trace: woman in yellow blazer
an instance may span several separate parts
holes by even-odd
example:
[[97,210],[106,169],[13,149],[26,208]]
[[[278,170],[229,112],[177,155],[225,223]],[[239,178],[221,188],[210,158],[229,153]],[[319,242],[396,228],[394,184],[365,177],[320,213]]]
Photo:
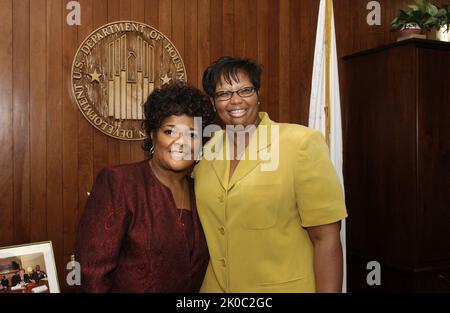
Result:
[[342,251],[339,233],[341,220],[347,216],[341,185],[328,156],[328,149],[320,133],[299,125],[274,123],[265,112],[259,112],[259,94],[261,66],[250,60],[224,56],[208,67],[203,75],[203,87],[211,99],[218,116],[224,124],[224,130],[218,131],[204,148],[203,157],[194,170],[197,207],[206,237],[210,254],[210,260],[201,292],[340,292],[342,283]]

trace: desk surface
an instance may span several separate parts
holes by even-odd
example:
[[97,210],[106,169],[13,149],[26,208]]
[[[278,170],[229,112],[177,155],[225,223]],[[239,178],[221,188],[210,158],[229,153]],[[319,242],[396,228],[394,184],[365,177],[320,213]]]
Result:
[[6,291],[5,289],[0,290],[0,293],[32,293],[32,289],[36,287],[45,285],[48,289],[44,292],[42,293],[49,293],[49,288],[48,281],[46,280],[41,280],[37,283],[31,283],[26,284],[25,288],[20,290],[11,290],[11,287],[8,287]]

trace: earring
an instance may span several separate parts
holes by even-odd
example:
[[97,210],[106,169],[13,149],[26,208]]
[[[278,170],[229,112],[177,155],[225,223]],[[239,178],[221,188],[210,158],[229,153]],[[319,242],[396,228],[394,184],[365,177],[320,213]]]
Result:
[[154,153],[154,147],[153,145],[150,149],[150,151],[149,151],[152,156]]

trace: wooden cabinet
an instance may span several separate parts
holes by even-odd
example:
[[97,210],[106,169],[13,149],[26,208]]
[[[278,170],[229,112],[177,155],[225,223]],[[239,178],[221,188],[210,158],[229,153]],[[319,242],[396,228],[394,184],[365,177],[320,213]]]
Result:
[[[424,40],[410,40],[343,57],[344,174],[346,197],[349,215],[347,222],[348,286],[349,292],[396,291],[426,292],[431,291],[450,291],[450,44]],[[369,272],[366,268],[368,261],[378,261],[381,265],[381,286],[371,287],[366,284],[366,277]]]

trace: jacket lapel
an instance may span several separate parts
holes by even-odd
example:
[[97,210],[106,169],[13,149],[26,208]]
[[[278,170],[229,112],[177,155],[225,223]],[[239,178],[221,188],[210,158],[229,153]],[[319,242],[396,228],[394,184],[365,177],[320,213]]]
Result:
[[[252,135],[248,146],[246,147],[244,157],[240,160],[230,181],[229,180],[230,163],[229,154],[229,141],[227,136],[224,131],[217,132],[207,145],[213,145],[207,148],[217,156],[221,156],[221,158],[216,157],[210,161],[213,170],[224,190],[230,190],[235,184],[243,179],[253,171],[262,161],[260,156],[260,152],[271,147],[271,127],[274,123],[268,117],[267,113],[261,112],[260,115],[261,121],[257,129],[256,133]],[[257,153],[254,152],[250,154],[251,149],[256,149]],[[260,126],[264,126],[266,130],[261,130]]]
[[[205,148],[209,151],[216,156],[210,162],[212,169],[224,190],[227,190],[228,179],[229,165],[229,161],[227,161],[226,156],[223,150],[225,137],[223,132],[217,132]],[[218,158],[218,156],[222,156],[222,158]]]
[[[238,164],[228,185],[228,190],[232,188],[235,184],[243,179],[259,165],[261,161],[258,154],[252,156],[248,155],[250,150],[257,141],[257,134],[255,133],[251,138],[248,146],[246,147],[244,155]],[[229,163],[229,161],[226,162]]]
[[[228,185],[228,191],[238,182],[242,180],[252,172],[263,161],[260,156],[260,152],[267,149],[271,146],[271,138],[270,127],[273,123],[268,117],[266,113],[261,112],[260,115],[261,121],[255,133],[251,136],[250,141],[247,147],[246,146],[244,157],[240,160],[230,181]],[[254,153],[250,153],[251,150]],[[226,162],[229,164],[229,161]]]

